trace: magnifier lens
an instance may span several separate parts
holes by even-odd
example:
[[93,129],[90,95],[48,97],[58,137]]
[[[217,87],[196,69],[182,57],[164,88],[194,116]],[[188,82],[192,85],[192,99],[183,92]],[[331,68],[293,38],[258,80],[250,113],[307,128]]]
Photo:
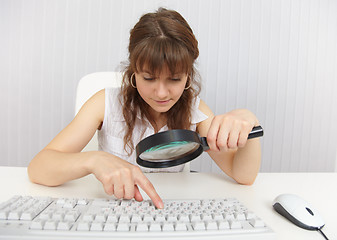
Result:
[[173,160],[184,157],[184,156],[189,154],[199,148],[199,144],[195,142],[183,141],[175,141],[177,142],[173,142],[166,144],[161,144],[151,148],[145,151],[138,156],[143,160],[145,160],[155,162],[165,161],[169,160]]

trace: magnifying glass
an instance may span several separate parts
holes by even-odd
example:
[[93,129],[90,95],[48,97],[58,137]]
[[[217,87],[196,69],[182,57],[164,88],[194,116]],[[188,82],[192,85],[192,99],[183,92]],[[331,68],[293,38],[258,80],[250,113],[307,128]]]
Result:
[[[154,134],[140,141],[136,146],[137,162],[140,166],[151,168],[163,168],[176,166],[190,161],[196,158],[204,151],[208,150],[209,148],[206,137],[200,137],[197,132],[189,130],[176,129],[174,130],[170,130]],[[263,130],[261,126],[255,126],[248,136],[248,139],[259,137],[263,136]]]

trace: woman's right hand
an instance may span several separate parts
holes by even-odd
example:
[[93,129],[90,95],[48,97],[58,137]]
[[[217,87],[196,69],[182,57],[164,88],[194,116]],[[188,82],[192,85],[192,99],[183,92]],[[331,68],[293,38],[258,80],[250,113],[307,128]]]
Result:
[[163,208],[163,202],[150,181],[148,180],[139,167],[132,164],[118,157],[108,153],[104,152],[96,152],[94,160],[90,165],[90,170],[95,176],[103,185],[105,192],[109,195],[114,195],[118,199],[130,199],[135,198],[136,201],[142,201],[143,198],[139,190],[138,186],[142,188],[152,201],[157,208]]

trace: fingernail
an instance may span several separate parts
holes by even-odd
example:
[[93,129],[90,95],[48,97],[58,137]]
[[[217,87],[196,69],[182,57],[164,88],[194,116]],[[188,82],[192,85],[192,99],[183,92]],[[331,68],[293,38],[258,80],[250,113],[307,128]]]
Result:
[[162,201],[159,201],[158,206],[158,208],[163,209],[164,205]]

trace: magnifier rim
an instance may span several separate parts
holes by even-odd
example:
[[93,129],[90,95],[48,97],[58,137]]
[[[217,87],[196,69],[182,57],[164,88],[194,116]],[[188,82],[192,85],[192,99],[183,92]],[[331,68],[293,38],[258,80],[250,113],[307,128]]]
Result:
[[[175,130],[170,130],[158,133],[150,136],[144,139],[137,144],[136,149],[137,158],[136,160],[138,164],[144,167],[155,168],[162,168],[176,166],[190,161],[199,156],[204,150],[199,135],[195,132],[190,130],[182,129],[173,129]],[[198,143],[200,147],[193,152],[181,158],[175,160],[171,160],[156,162],[144,160],[140,158],[140,155],[147,150],[153,147],[164,144],[168,144],[175,141],[185,141]]]

